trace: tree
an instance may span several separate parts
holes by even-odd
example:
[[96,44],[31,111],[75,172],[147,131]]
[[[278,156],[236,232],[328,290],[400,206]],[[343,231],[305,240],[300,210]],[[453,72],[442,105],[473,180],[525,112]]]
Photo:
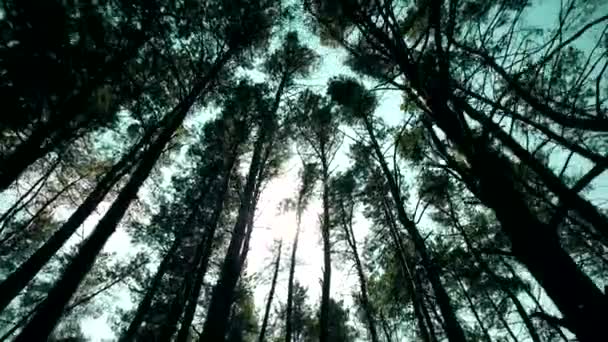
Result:
[[137,159],[139,149],[143,148],[142,143],[147,139],[143,138],[141,142],[137,144],[103,175],[93,190],[86,198],[83,202],[61,227],[56,230],[53,235],[24,262],[4,280],[0,284],[0,290],[2,290],[2,296],[0,296],[0,311],[4,309],[35,276],[40,270],[56,253],[93,212],[113,187],[126,174],[131,170]]
[[[310,1],[308,8],[325,32],[354,52],[352,63],[360,70],[392,84],[404,92],[423,114],[426,128],[437,147],[474,194],[487,206],[493,209],[512,245],[513,252],[542,286],[570,323],[570,327],[581,340],[593,340],[593,331],[601,325],[597,319],[602,317],[606,301],[602,293],[561,246],[555,229],[547,222],[543,222],[524,200],[524,194],[516,184],[518,178],[514,172],[513,162],[492,145],[495,140],[505,145],[521,162],[534,169],[547,187],[567,206],[578,212],[589,210],[593,226],[600,231],[605,219],[596,208],[565,190],[563,183],[559,181],[529,153],[509,139],[469,103],[467,98],[460,95],[455,84],[469,85],[464,78],[454,76],[452,65],[460,59],[450,57],[462,52],[470,54],[477,49],[467,49],[466,36],[467,23],[478,24],[473,18],[465,18],[460,25],[456,25],[456,11],[461,9],[455,4],[445,7],[439,1],[413,6],[411,11],[400,10],[402,20],[411,18],[403,28],[398,21],[393,3],[389,1],[375,8],[344,1],[329,7],[324,1]],[[507,87],[543,115],[554,119],[560,117],[549,106],[540,104],[530,92],[525,92],[488,58],[482,54],[482,62],[495,71],[507,83]],[[497,2],[482,9],[481,16],[496,8],[507,18],[514,18],[511,23],[515,23],[524,7],[519,3],[510,3],[501,8]],[[361,39],[354,45],[343,35],[352,27],[358,27]],[[423,28],[420,39],[414,38],[412,43],[405,39],[408,33],[416,34],[413,30],[418,19]],[[377,55],[379,63],[373,68],[362,69],[362,59]],[[482,134],[476,133],[465,120],[465,114],[482,125]],[[466,161],[466,165],[456,162],[448,146],[453,147]],[[434,125],[446,135],[445,142],[436,137]],[[509,23],[508,19],[485,32],[489,35],[500,31],[495,27]],[[407,80],[407,84],[396,83],[393,75],[401,75]],[[536,246],[537,241],[545,241],[546,248],[541,252]],[[380,18],[386,25],[381,27],[375,18]],[[568,281],[562,282],[566,273]],[[469,74],[464,73],[470,79],[475,79]]]
[[431,284],[436,295],[441,312],[446,324],[446,331],[451,341],[464,341],[465,337],[455,312],[451,304],[450,299],[441,281],[439,271],[430,258],[425,242],[416,225],[407,215],[405,211],[404,202],[396,181],[386,162],[376,136],[372,120],[372,114],[376,104],[376,98],[360,84],[352,80],[338,78],[330,83],[328,91],[334,101],[338,102],[346,111],[346,115],[350,116],[352,121],[360,123],[365,129],[371,141],[372,150],[380,166],[385,178],[397,212],[397,217],[402,226],[406,229],[414,244],[415,248],[428,275]]
[[[2,133],[2,144],[14,147],[9,149],[3,146],[0,158],[4,166],[0,176],[0,189],[5,189],[19,177],[28,166],[53,151],[59,152],[76,139],[97,128],[114,124],[119,106],[133,99],[134,92],[128,90],[123,69],[132,63],[140,50],[150,38],[146,33],[146,29],[154,30],[151,22],[144,22],[140,31],[133,26],[135,13],[129,13],[125,3],[119,2],[105,8],[98,6],[71,6],[55,1],[40,3],[36,1],[7,1],[4,7],[6,15],[1,22],[4,42],[17,42],[13,44],[3,44],[2,71],[2,93],[8,109],[13,115],[4,117],[0,125]],[[150,8],[141,8],[142,12],[152,15]]]
[[323,211],[321,221],[321,232],[323,244],[324,262],[323,267],[322,296],[320,312],[320,342],[328,341],[329,335],[329,319],[331,268],[331,255],[329,201],[330,167],[341,143],[341,138],[338,128],[339,123],[330,103],[320,96],[309,91],[305,91],[299,98],[296,105],[298,109],[297,116],[298,137],[302,146],[311,151],[310,153],[320,165],[319,175],[322,185],[322,193]]
[[218,75],[226,63],[238,53],[265,38],[265,30],[270,29],[268,20],[273,19],[265,17],[265,12],[268,8],[260,4],[259,11],[252,12],[252,17],[245,21],[249,26],[240,24],[237,30],[229,24],[236,13],[225,12],[219,17],[229,22],[226,40],[228,44],[228,49],[220,49],[209,71],[202,77],[197,77],[189,93],[163,120],[161,124],[161,129],[142,158],[141,162],[119,194],[117,198],[91,234],[71,263],[27,326],[23,330],[16,341],[24,341],[47,336],[59,318],[62,310],[81,280],[94,262],[97,254],[111,235],[139,189],[150,173],[156,161],[162,153],[164,148],[183,121],[192,106],[201,94]]
[[[227,342],[240,342],[253,341],[257,333],[257,318],[255,314],[252,291],[251,290],[246,283],[240,283],[235,296],[235,304],[232,310],[228,333]],[[242,278],[241,282],[245,282],[247,278]]]
[[356,203],[355,194],[357,184],[352,171],[337,175],[332,181],[330,185],[333,210],[332,211],[335,216],[336,225],[340,226],[341,230],[340,238],[347,246],[356,268],[360,289],[359,295],[367,323],[369,338],[372,342],[378,342],[379,340],[376,324],[374,309],[368,297],[367,281],[367,277],[365,273],[357,244],[357,240],[353,229],[355,208]]
[[296,216],[296,231],[292,245],[289,272],[285,319],[285,342],[292,342],[293,330],[293,300],[295,285],[295,273],[297,250],[301,228],[301,223],[302,215],[308,204],[316,181],[318,177],[318,168],[316,164],[312,163],[304,163],[302,170],[300,172],[300,184],[295,204]]
[[264,146],[273,141],[279,127],[279,112],[282,96],[293,84],[295,78],[304,75],[309,71],[314,55],[305,47],[300,44],[297,37],[294,33],[287,33],[283,46],[271,56],[265,66],[269,74],[274,80],[278,80],[278,85],[273,99],[269,101],[260,97],[253,109],[259,119],[256,139],[254,143],[253,152],[233,233],[233,237],[230,242],[219,280],[214,288],[210,306],[201,338],[221,341],[225,339],[226,327],[228,315],[232,301],[232,296],[242,268],[240,253],[245,237],[246,228],[250,217],[253,213],[256,205],[254,193],[257,185],[261,180],[257,178],[259,171],[264,168],[265,156]]
[[337,341],[344,342],[355,341],[356,337],[356,333],[354,329],[348,324],[349,316],[348,312],[349,311],[345,310],[343,302],[337,302],[331,299],[330,304],[330,318],[329,337],[331,341]]
[[279,239],[276,255],[276,260],[274,263],[274,269],[272,278],[271,283],[271,287],[269,292],[262,322],[262,325],[260,329],[260,334],[258,340],[259,342],[263,342],[265,339],[266,332],[268,325],[269,317],[276,287],[277,280],[279,272],[281,257],[282,249],[282,245],[283,241]]

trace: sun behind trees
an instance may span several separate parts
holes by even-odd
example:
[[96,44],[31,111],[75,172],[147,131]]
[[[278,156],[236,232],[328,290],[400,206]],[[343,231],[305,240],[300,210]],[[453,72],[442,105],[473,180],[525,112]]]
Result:
[[[4,2],[0,11],[0,198],[0,341],[83,341],[104,338],[114,341],[346,342],[449,341],[602,341],[608,339],[603,327],[608,318],[608,212],[605,195],[608,142],[608,7],[602,1],[464,0],[311,0],[105,1],[13,0]],[[268,212],[268,206],[281,205],[282,220]]]

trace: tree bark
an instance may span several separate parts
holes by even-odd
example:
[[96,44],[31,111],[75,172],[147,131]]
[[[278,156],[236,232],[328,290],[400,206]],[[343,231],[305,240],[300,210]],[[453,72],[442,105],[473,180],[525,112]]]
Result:
[[276,260],[275,263],[275,267],[270,290],[268,296],[261,328],[260,327],[260,332],[258,340],[260,342],[264,342],[267,328],[274,295],[277,281],[280,267],[281,256],[282,250],[282,245],[283,241],[281,240],[279,243]]
[[98,254],[115,230],[141,186],[149,175],[168,142],[172,139],[173,134],[182,123],[192,106],[211,81],[215,78],[227,61],[231,58],[235,51],[229,50],[219,57],[207,75],[196,81],[189,95],[174,108],[164,121],[161,132],[150,147],[144,154],[141,162],[110,208],[81,247],[52,289],[38,311],[16,339],[15,342],[25,342],[43,340],[47,338],[58,321],[67,303],[92,266]]

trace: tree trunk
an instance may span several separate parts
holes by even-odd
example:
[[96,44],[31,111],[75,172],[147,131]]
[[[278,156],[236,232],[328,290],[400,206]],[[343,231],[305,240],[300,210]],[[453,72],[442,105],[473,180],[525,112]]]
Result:
[[407,284],[408,292],[411,293],[413,310],[421,339],[426,342],[436,341],[435,335],[427,312],[425,304],[420,292],[422,288],[418,281],[418,277],[414,273],[406,255],[403,245],[403,242],[400,236],[393,216],[390,210],[388,199],[383,200],[383,207],[385,215],[389,223],[389,232],[393,241],[394,246],[397,251],[398,260],[400,265],[403,277],[407,279]]
[[390,192],[395,203],[399,221],[409,233],[411,237],[417,252],[421,259],[422,263],[428,274],[429,279],[434,292],[442,315],[445,321],[448,338],[451,342],[465,342],[466,338],[451,304],[450,299],[446,291],[441,282],[439,271],[429,257],[424,240],[420,234],[414,222],[409,219],[405,211],[401,194],[391,173],[385,160],[375,135],[374,129],[368,117],[364,116],[364,123],[372,144],[375,153],[390,188]]
[[[290,266],[288,282],[288,288],[286,308],[285,329],[285,342],[292,342],[292,337],[293,321],[292,317],[293,303],[293,289],[294,285],[295,271],[297,251],[298,244],[300,231],[301,221],[300,209],[297,208],[298,211],[297,216],[296,233],[293,242],[291,254]],[[301,205],[301,201],[298,201],[298,208]]]
[[517,336],[515,334],[506,320],[500,311],[498,307],[491,296],[486,292],[488,291],[482,291],[484,295],[492,307],[496,314],[499,320],[504,327],[507,332],[512,339],[517,342],[518,340]]
[[323,254],[324,258],[322,286],[322,294],[320,312],[320,342],[329,342],[329,322],[331,318],[329,315],[331,271],[331,253],[330,230],[329,203],[329,166],[326,157],[326,152],[322,143],[321,145],[322,178],[323,188],[322,202],[323,208],[322,225],[321,229],[323,245]]
[[0,156],[0,164],[2,168],[0,172],[0,191],[5,190],[32,164],[52,151],[63,147],[69,142],[77,138],[75,130],[65,123],[72,121],[74,117],[84,112],[83,104],[88,102],[91,95],[97,87],[103,84],[107,76],[122,72],[123,65],[131,58],[137,55],[137,51],[145,44],[148,38],[142,34],[132,40],[133,44],[123,51],[115,58],[102,68],[100,72],[89,80],[89,85],[79,93],[65,102],[61,107],[62,113],[53,121],[45,125],[39,126],[25,142],[17,146],[15,150],[6,156]]
[[[480,266],[482,270],[488,274],[493,281],[495,281],[511,300],[515,306],[518,313],[521,317],[533,342],[541,342],[540,338],[525,309],[517,297],[517,295],[510,290],[501,280],[490,267],[479,252],[473,247],[473,243],[463,227],[459,223],[452,206],[451,198],[449,198],[450,214],[454,222],[454,226],[462,236],[468,249]],[[513,273],[513,277],[517,277],[517,275]]]
[[366,319],[368,324],[368,328],[370,336],[370,340],[373,342],[379,342],[374,314],[374,310],[372,304],[369,299],[368,295],[367,284],[367,279],[361,262],[356,244],[356,240],[351,226],[350,228],[351,244],[352,252],[354,256],[356,269],[358,274],[361,296],[362,306],[363,304]]
[[8,305],[27,285],[36,275],[40,270],[56,253],[93,212],[111,189],[124,175],[128,173],[137,156],[139,144],[138,144],[107,172],[97,184],[93,191],[89,194],[85,200],[60,228],[32,255],[3,281],[0,285],[0,312],[4,310]]
[[282,245],[283,241],[281,240],[279,243],[276,260],[275,263],[275,267],[273,276],[271,284],[270,292],[269,292],[264,315],[258,341],[263,342],[265,339],[266,332],[268,324],[271,308],[278,276],[280,267],[280,263],[282,250]]
[[213,250],[213,244],[215,235],[224,206],[225,200],[228,190],[230,178],[235,164],[237,147],[234,147],[231,154],[228,158],[228,162],[226,164],[222,181],[215,204],[215,208],[209,220],[209,224],[202,241],[203,245],[201,247],[203,252],[200,263],[195,271],[196,275],[192,289],[188,296],[183,319],[175,342],[186,342],[189,336],[190,327],[195,314],[203,282]]
[[181,238],[176,237],[173,242],[168,252],[166,253],[158,267],[154,276],[144,296],[139,303],[133,319],[131,321],[130,325],[121,336],[119,340],[121,342],[130,342],[134,341],[137,332],[143,322],[145,316],[149,310],[153,299],[161,283],[162,279],[166,272],[171,260],[181,241]]
[[[498,125],[463,101],[457,102],[463,107],[466,113],[481,124],[492,133],[526,165],[528,166],[540,177],[550,190],[556,194],[564,208],[557,211],[567,211],[566,208],[572,208],[578,212],[581,217],[592,225],[603,237],[604,244],[608,239],[608,219],[593,205],[588,201],[567,187],[553,172],[543,165],[516,141],[501,129]],[[561,218],[558,218],[549,223],[553,226],[560,223]],[[560,216],[563,214],[559,212],[555,214]]]
[[483,334],[486,341],[493,342],[488,331],[484,325],[483,320],[480,316],[475,307],[475,304],[469,294],[462,282],[457,274],[454,274],[455,279],[461,290],[469,306],[470,311],[472,312],[478,324],[481,329]]
[[[259,127],[259,135],[255,143],[252,157],[236,221],[223,265],[217,282],[213,289],[211,300],[201,336],[200,341],[225,341],[232,302],[236,285],[240,276],[241,266],[240,253],[249,219],[250,210],[255,210],[255,203],[253,203],[254,193],[262,161],[263,148],[265,143],[272,140],[274,135],[274,128],[269,127],[269,118],[266,118]],[[270,112],[265,114],[275,117],[287,82],[287,77],[285,74],[280,83]]]
[[114,231],[127,210],[131,202],[136,196],[139,189],[149,175],[168,142],[170,141],[175,131],[181,124],[195,101],[217,75],[228,60],[232,57],[234,50],[229,50],[218,59],[207,75],[196,81],[192,90],[185,99],[174,108],[164,121],[161,132],[149,149],[145,152],[139,165],[112,205],[79,250],[49,293],[48,296],[32,319],[14,342],[23,342],[43,340],[47,338],[59,319],[65,306],[92,266],[98,254]]
[[[546,312],[541,304],[534,294],[533,294],[528,286],[524,286],[523,289],[532,302],[536,305],[536,310],[543,314],[547,313]],[[518,273],[514,269],[508,262],[501,258],[502,263],[510,272],[513,277],[519,277]],[[569,338],[565,335],[561,328],[551,325],[561,338],[564,342],[568,342]],[[526,314],[527,320],[524,320],[524,322],[527,322],[526,325],[530,324],[534,329],[536,331],[531,321],[531,317]]]

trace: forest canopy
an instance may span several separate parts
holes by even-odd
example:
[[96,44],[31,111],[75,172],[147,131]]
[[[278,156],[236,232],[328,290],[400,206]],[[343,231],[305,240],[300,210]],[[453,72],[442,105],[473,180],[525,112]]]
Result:
[[95,1],[4,0],[0,8],[0,341],[334,342],[465,341],[594,342],[608,340],[608,84],[608,4],[599,0],[108,0]]

